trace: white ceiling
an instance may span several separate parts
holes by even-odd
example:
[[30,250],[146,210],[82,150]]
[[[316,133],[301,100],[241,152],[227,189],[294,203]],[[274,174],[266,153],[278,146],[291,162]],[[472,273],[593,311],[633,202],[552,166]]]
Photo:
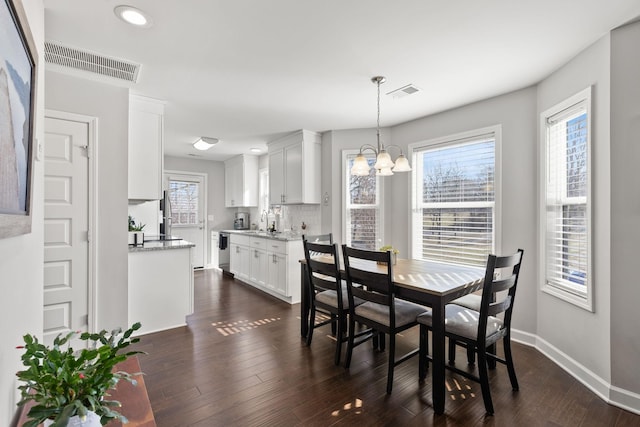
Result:
[[[382,88],[381,126],[389,126],[535,84],[612,29],[640,15],[639,0],[540,0],[536,1],[486,0],[435,1],[431,0],[128,0],[124,3],[145,10],[155,21],[150,29],[135,28],[117,19],[113,11],[119,0],[45,0],[45,39],[142,64],[139,82],[130,85],[133,92],[166,101],[165,124],[165,153],[177,156],[198,155],[205,159],[222,160],[256,146],[266,150],[266,141],[302,128],[321,132],[334,129],[370,128],[376,126],[376,87],[369,79],[377,74],[388,77]],[[218,137],[222,142],[206,152],[198,152],[190,145],[200,136]],[[398,100],[384,94],[411,83],[422,91]]]

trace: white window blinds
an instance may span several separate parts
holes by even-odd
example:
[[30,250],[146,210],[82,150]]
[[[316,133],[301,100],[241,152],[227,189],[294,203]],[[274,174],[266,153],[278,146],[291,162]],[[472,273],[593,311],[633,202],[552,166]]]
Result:
[[[345,204],[346,208],[345,219],[345,240],[347,245],[361,249],[376,250],[382,245],[381,227],[380,190],[379,179],[375,174],[375,169],[371,168],[369,176],[355,176],[350,173],[356,154],[346,154],[344,173],[346,185],[345,192]],[[375,162],[375,158],[371,156],[366,156],[371,167]]]
[[172,225],[194,225],[198,224],[198,205],[199,183],[195,182],[175,180],[170,180],[169,185],[169,195],[171,204],[172,220]]
[[413,239],[414,257],[450,263],[485,266],[488,253],[494,252],[495,196],[495,162],[496,142],[494,133],[490,133],[446,142],[436,145],[420,147],[414,150],[414,163],[416,167],[416,195],[413,213],[414,233]]
[[588,160],[588,118],[586,101],[582,101],[546,118],[546,169],[545,192],[545,246],[546,284],[585,296],[587,291],[589,257]]

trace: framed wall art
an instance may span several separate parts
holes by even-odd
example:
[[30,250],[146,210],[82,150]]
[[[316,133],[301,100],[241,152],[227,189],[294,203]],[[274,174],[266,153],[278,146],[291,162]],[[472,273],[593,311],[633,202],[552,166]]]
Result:
[[0,239],[31,232],[32,208],[32,187],[35,103],[36,63],[35,47],[22,6],[17,0],[0,0]]

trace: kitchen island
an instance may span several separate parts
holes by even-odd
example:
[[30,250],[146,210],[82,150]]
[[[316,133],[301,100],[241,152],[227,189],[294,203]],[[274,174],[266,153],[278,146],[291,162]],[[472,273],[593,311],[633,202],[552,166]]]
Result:
[[191,249],[196,245],[184,240],[164,240],[162,241],[145,241],[142,246],[129,246],[128,265],[128,315],[129,323],[141,322],[142,328],[136,333],[140,335],[186,325],[186,316],[193,313],[193,270],[191,260]]
[[255,231],[224,230],[230,234],[230,271],[235,278],[273,296],[291,304],[299,303],[301,298],[300,287],[299,260],[304,258],[301,234],[288,232],[274,233]]

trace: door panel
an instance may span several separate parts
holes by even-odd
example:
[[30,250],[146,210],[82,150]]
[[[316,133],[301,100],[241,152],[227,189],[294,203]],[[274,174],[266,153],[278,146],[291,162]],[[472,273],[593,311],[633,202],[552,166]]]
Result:
[[87,155],[88,139],[88,124],[79,122],[47,117],[45,121],[44,180],[44,265],[43,269],[44,281],[44,323],[43,327],[45,343],[50,344],[56,335],[73,330],[87,331],[88,326],[88,253],[89,249],[88,238],[89,219],[88,212],[88,172],[89,164]]
[[166,173],[165,178],[165,186],[168,190],[171,203],[172,219],[172,235],[176,236],[195,244],[192,252],[192,265],[197,268],[206,266],[206,250],[206,214],[205,177],[201,175],[196,175],[173,173]]

